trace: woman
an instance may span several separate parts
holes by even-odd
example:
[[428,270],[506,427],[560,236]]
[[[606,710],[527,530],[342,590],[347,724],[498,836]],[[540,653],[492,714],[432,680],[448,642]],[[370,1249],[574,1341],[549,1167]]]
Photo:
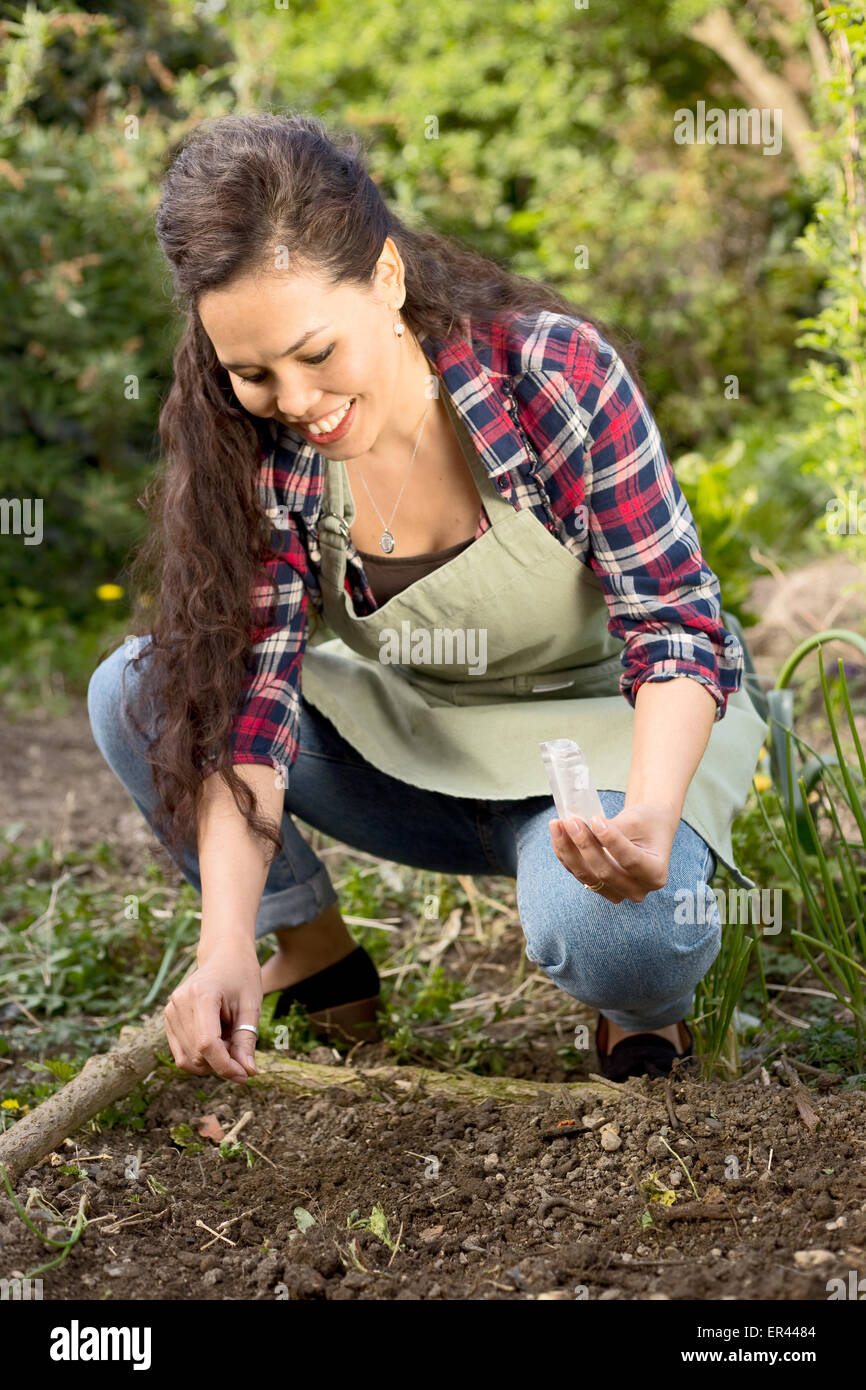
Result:
[[[134,638],[100,664],[89,683],[90,716],[98,747],[203,899],[197,973],[175,990],[164,1014],[172,1053],[185,1070],[243,1081],[252,1071],[262,992],[278,992],[277,1015],[298,998],[331,1034],[361,1037],[379,1005],[376,967],[345,929],[327,871],[295,826],[293,816],[358,849],[423,869],[513,876],[528,955],[566,992],[600,1010],[596,1042],[605,1075],[662,1074],[692,1047],[684,1016],[721,943],[718,911],[708,883],[719,859],[749,886],[733,862],[729,825],[745,798],[766,728],[741,688],[742,648],[722,624],[718,582],[702,559],[693,523],[634,375],[606,336],[549,287],[512,274],[449,239],[407,227],[386,206],[351,135],[332,137],[313,116],[260,114],[205,121],[181,145],[166,178],[155,227],[187,319],[159,426],[167,464],[153,526],[133,572],[142,582]],[[605,816],[563,824],[556,818],[538,743],[558,736],[576,739],[586,752]],[[274,932],[277,950],[260,969],[254,941]],[[318,618],[336,635],[323,642]]]

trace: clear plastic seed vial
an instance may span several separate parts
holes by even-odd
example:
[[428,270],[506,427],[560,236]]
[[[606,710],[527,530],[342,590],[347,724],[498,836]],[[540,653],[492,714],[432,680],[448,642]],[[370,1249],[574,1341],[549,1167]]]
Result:
[[557,813],[560,820],[568,820],[576,816],[588,824],[594,815],[603,815],[604,811],[598,794],[592,782],[586,757],[577,743],[569,739],[562,738],[542,742],[539,746],[550,784]]

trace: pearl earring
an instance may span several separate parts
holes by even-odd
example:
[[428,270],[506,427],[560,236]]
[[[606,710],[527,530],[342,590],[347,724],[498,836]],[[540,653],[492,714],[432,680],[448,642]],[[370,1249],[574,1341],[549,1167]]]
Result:
[[397,310],[397,317],[393,324],[393,329],[396,336],[403,337],[405,330],[405,326],[400,318],[399,307]]

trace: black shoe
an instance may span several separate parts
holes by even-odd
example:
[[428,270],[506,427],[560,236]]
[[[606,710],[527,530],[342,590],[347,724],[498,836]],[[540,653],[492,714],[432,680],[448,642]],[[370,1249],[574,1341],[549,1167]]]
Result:
[[[275,1019],[286,1016],[294,1003],[299,1003],[307,1010],[314,1032],[323,1039],[342,1042],[379,1041],[381,1036],[376,1013],[383,1007],[380,994],[380,978],[374,963],[364,947],[359,944],[348,956],[280,991],[272,1014]],[[266,997],[278,993],[272,990]]]
[[602,1074],[609,1080],[622,1081],[632,1076],[647,1076],[651,1078],[669,1075],[675,1059],[693,1056],[693,1037],[685,1023],[681,1020],[678,1026],[685,1039],[685,1049],[678,1052],[671,1042],[652,1032],[639,1033],[621,1040],[607,1053],[606,1048],[608,1032],[608,1020],[600,1013],[595,1036],[595,1042]]

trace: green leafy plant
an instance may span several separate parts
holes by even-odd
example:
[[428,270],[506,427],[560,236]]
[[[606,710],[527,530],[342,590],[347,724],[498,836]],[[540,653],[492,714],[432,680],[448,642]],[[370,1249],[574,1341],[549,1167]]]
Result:
[[235,1159],[240,1158],[244,1159],[248,1168],[253,1168],[255,1160],[254,1156],[241,1141],[230,1142],[223,1140],[219,1145],[219,1152],[222,1157],[228,1159]]
[[[803,742],[789,726],[784,729],[787,771],[785,795],[778,794],[784,841],[767,819],[767,829],[799,882],[811,930],[793,930],[792,938],[819,980],[853,1014],[859,1069],[863,1069],[866,1028],[866,820],[862,789],[866,782],[866,759],[856,726],[843,661],[838,659],[838,677],[853,756],[843,746],[819,645],[819,667],[825,711],[835,750],[835,759],[820,758],[812,787],[821,791],[817,802],[826,813],[828,828],[822,835],[803,775],[795,776],[794,745],[803,751]],[[808,855],[801,840],[804,821],[813,852]]]
[[320,1040],[315,1034],[310,1023],[307,1010],[297,1001],[293,1002],[287,1014],[276,1017],[275,1010],[279,996],[275,991],[264,998],[258,1024],[259,1034],[256,1047],[274,1048],[278,1050],[305,1053],[320,1045]]
[[381,1203],[376,1203],[369,1218],[360,1218],[358,1209],[354,1210],[347,1219],[347,1229],[359,1229],[370,1230],[385,1246],[393,1252],[396,1248],[396,1243],[392,1238],[387,1218]]
[[[815,96],[823,136],[818,146],[822,176],[814,216],[797,244],[805,257],[824,277],[824,290],[820,311],[802,320],[797,346],[814,350],[803,373],[792,382],[792,391],[802,394],[809,404],[811,419],[805,434],[798,435],[797,448],[807,450],[803,468],[831,489],[835,499],[827,508],[824,533],[834,545],[844,544],[848,554],[866,554],[866,527],[858,522],[863,504],[863,460],[866,449],[866,204],[864,200],[862,164],[858,164],[858,137],[862,141],[863,106],[866,99],[866,26],[861,5],[839,3],[823,6],[817,22],[829,40],[830,79],[818,86]],[[848,522],[848,496],[854,490],[854,526]],[[840,512],[845,519],[841,526],[834,523]]]
[[692,1016],[689,1021],[695,1040],[695,1051],[701,1057],[703,1078],[708,1079],[716,1068],[721,1067],[733,1076],[739,1069],[739,1051],[736,1030],[733,1026],[734,1011],[742,994],[750,957],[756,938],[747,934],[745,924],[736,920],[723,926],[720,951],[713,964],[696,989]]
[[[0,996],[10,1004],[10,1038],[21,1053],[37,1049],[43,1054],[39,1065],[65,1081],[58,1068],[76,1066],[66,1050],[88,1057],[124,1023],[136,1019],[182,976],[198,937],[201,901],[190,884],[169,888],[158,865],[152,864],[132,884],[111,846],[98,842],[86,851],[60,850],[45,836],[27,847],[16,842],[21,826],[12,824],[0,838]],[[38,1016],[41,1026],[35,1035],[27,1025],[27,1012]],[[62,1054],[55,1062],[44,1057],[53,1052]],[[115,1120],[129,1108],[115,1110]]]
[[184,1153],[191,1155],[203,1152],[206,1146],[198,1137],[188,1123],[183,1123],[171,1127],[170,1132],[172,1143]]

